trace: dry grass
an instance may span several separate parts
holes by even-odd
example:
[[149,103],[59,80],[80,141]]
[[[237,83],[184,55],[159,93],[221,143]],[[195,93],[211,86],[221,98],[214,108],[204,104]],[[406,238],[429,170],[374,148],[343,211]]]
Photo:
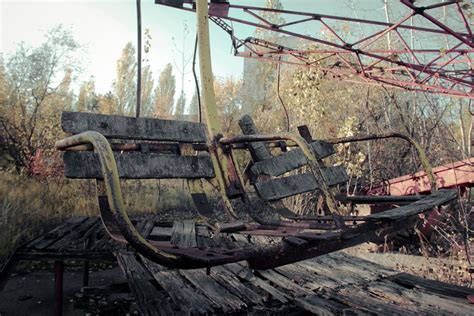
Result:
[[16,246],[32,238],[73,215],[91,215],[92,211],[93,201],[85,194],[81,193],[77,184],[72,184],[65,180],[58,180],[40,181],[18,174],[5,172],[0,174],[0,258],[7,256],[13,249]]
[[[9,172],[1,172],[0,177],[0,265],[17,246],[47,231],[71,216],[98,216],[98,209],[95,198],[96,194],[93,181],[87,180],[69,180],[62,178],[37,179]],[[123,187],[127,207],[130,214],[153,213],[163,210],[186,208],[191,208],[191,200],[182,180],[161,180],[161,182],[155,181],[128,181]]]

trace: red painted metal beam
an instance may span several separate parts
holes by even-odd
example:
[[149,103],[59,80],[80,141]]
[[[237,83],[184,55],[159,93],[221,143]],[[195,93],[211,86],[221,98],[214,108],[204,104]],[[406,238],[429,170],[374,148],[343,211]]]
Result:
[[[468,188],[474,186],[474,158],[470,158],[433,168],[433,172],[435,175],[438,188]],[[377,187],[372,188],[367,194],[387,195],[398,196],[403,196],[415,194],[424,194],[429,193],[431,189],[428,177],[424,171],[421,171],[414,174],[407,175],[389,180]]]
[[[413,91],[419,91],[457,97],[474,99],[474,74],[471,60],[474,52],[474,43],[473,34],[465,13],[458,1],[448,1],[423,7],[419,7],[407,0],[399,0],[400,8],[406,11],[402,17],[391,23],[373,20],[308,12],[241,5],[216,1],[210,3],[210,18],[231,36],[236,56],[268,60],[279,63],[285,63],[310,67],[318,67],[322,72],[337,73],[334,79],[347,80],[392,87]],[[305,42],[307,49],[285,47],[281,45],[243,35],[237,36],[237,32],[227,21],[254,27],[285,36],[289,36]],[[346,23],[353,26],[362,25],[372,27],[371,34],[356,36],[353,31],[349,36],[344,36],[334,25]],[[311,35],[287,27],[304,24],[325,28],[330,33],[331,37]],[[449,25],[434,17],[436,10],[444,10],[454,16],[459,16],[458,25]],[[285,23],[273,24],[263,15],[266,13],[276,13],[287,19]],[[181,9],[194,11],[193,0],[184,0]],[[389,49],[383,41],[390,33],[397,39]],[[430,42],[414,45],[416,40],[430,35]],[[407,30],[415,39],[411,41],[407,39]],[[437,48],[423,47],[432,44]]]

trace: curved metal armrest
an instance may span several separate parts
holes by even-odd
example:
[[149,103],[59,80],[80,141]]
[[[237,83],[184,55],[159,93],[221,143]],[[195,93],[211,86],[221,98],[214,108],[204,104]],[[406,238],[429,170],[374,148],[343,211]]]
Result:
[[329,191],[328,182],[323,173],[313,150],[306,140],[298,134],[290,133],[282,133],[280,134],[275,134],[263,135],[259,134],[245,135],[240,135],[232,137],[222,138],[219,140],[220,144],[225,145],[254,142],[267,141],[277,141],[286,140],[293,141],[302,151],[308,162],[309,167],[321,189],[326,199],[327,206],[332,213],[336,213],[337,209],[335,199]]
[[175,264],[181,258],[174,255],[160,250],[152,245],[144,238],[140,234],[132,224],[125,209],[118,171],[114,155],[111,147],[108,141],[102,134],[92,131],[88,131],[75,135],[71,136],[57,142],[55,145],[57,149],[62,150],[79,145],[90,144],[92,145],[99,158],[106,188],[107,198],[113,217],[121,233],[127,242],[139,252],[152,261],[165,265]]

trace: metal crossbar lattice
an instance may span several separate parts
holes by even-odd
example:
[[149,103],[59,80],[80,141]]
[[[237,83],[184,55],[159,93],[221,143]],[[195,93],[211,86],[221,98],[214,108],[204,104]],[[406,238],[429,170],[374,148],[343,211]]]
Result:
[[[210,1],[209,16],[212,21],[231,36],[235,56],[260,59],[289,64],[318,68],[326,78],[398,88],[411,91],[420,91],[456,97],[474,99],[474,80],[472,58],[474,50],[474,41],[471,26],[471,7],[460,1],[421,1],[399,0],[397,9],[400,16],[392,22],[386,22],[350,17],[241,5],[219,1]],[[270,41],[262,36],[237,34],[237,30],[233,28],[233,23],[254,27],[262,33],[273,34]],[[185,10],[194,11],[193,0],[184,0],[174,5]],[[271,23],[271,14],[280,16],[284,22],[277,24]],[[278,42],[288,42],[287,38],[293,38],[292,43],[297,47],[289,47]],[[303,32],[303,28],[311,32]]]

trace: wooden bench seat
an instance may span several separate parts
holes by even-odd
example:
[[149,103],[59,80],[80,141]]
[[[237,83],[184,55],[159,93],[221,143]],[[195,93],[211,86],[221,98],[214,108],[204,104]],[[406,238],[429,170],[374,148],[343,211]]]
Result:
[[[298,194],[313,191],[320,187],[312,173],[308,172],[297,174],[285,175],[308,164],[307,160],[300,148],[295,148],[275,156],[264,142],[256,142],[249,145],[253,160],[253,164],[248,171],[248,175],[255,187],[257,192],[262,199],[269,201],[273,201]],[[311,140],[309,143],[314,152],[316,157],[320,162],[322,173],[326,181],[326,185],[330,187],[343,184],[349,180],[345,169],[341,166],[324,166],[322,159],[329,157],[335,153],[335,151],[332,144],[321,140]],[[245,115],[240,119],[239,124],[244,135],[259,134],[251,116]]]

